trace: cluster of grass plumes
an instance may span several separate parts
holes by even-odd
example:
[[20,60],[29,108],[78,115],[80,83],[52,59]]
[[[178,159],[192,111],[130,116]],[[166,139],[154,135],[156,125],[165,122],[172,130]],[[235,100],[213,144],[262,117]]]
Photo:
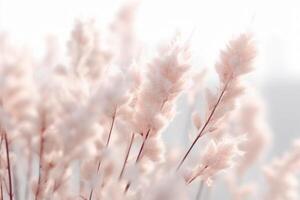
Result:
[[[203,199],[203,190],[209,193],[214,186],[216,179],[228,181],[228,192],[233,199],[240,200],[248,199],[285,200],[298,199],[295,175],[300,167],[300,155],[299,142],[295,144],[291,152],[265,168],[268,186],[265,191],[258,190],[253,183],[244,183],[242,177],[255,162],[262,162],[262,155],[269,142],[269,128],[264,122],[263,106],[255,93],[246,83],[243,77],[253,70],[253,63],[256,53],[255,46],[251,35],[243,34],[228,42],[227,46],[221,53],[215,67],[219,80],[217,89],[204,86],[205,71],[193,71],[191,59],[192,54],[188,40],[183,40],[177,35],[171,40],[159,45],[154,56],[145,61],[147,56],[141,54],[141,44],[135,37],[133,23],[136,4],[128,4],[122,8],[107,30],[107,35],[98,32],[93,21],[75,23],[67,45],[68,57],[64,60],[58,59],[54,43],[50,42],[45,57],[41,60],[34,60],[27,51],[12,47],[3,35],[0,39],[0,194],[0,199],[18,200],[25,199],[46,200],[50,199],[123,200],[168,200]],[[176,101],[180,95],[188,97],[187,109],[191,114],[188,118],[192,125],[184,133],[174,132],[172,136],[190,138],[190,142],[181,146],[167,145],[164,135],[167,127],[177,114]],[[195,109],[197,101],[202,101],[206,104],[202,110]],[[198,98],[202,91],[206,99]]]

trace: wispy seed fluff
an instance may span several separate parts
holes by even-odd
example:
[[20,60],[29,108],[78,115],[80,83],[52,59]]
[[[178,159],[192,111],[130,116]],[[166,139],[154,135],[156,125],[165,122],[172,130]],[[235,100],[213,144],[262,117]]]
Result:
[[[136,133],[141,134],[145,140],[153,137],[157,137],[160,130],[171,120],[175,113],[175,100],[184,88],[187,74],[190,67],[190,54],[189,49],[186,45],[182,43],[177,39],[168,44],[162,45],[158,50],[157,54],[146,66],[147,70],[144,81],[139,92],[136,104],[136,111],[134,117],[135,128]],[[153,155],[149,155],[149,157],[153,157]],[[153,143],[156,140],[152,140]]]
[[269,187],[265,195],[265,200],[294,200],[299,199],[299,180],[297,179],[297,175],[300,171],[300,139],[294,141],[293,145],[289,152],[285,153],[283,156],[273,160],[269,165],[265,167],[264,171]]
[[200,158],[200,164],[193,170],[191,174],[186,177],[186,180],[189,185],[192,182],[197,178],[200,177],[202,181],[206,182],[210,186],[213,178],[219,173],[233,166],[235,162],[235,158],[242,155],[242,152],[238,149],[238,145],[243,141],[243,138],[226,138],[221,141],[217,141],[211,140],[209,144],[206,147]]
[[[109,36],[97,31],[93,21],[76,23],[66,46],[68,53],[64,59],[60,58],[51,41],[45,57],[40,60],[33,59],[28,53],[5,44],[6,40],[0,35],[0,199],[12,200],[23,199],[46,200],[50,199],[61,200],[95,200],[99,199],[108,200],[176,200],[195,199],[194,183],[198,180],[206,193],[208,186],[219,187],[213,180],[218,179],[232,167],[232,184],[229,189],[235,199],[243,199],[253,196],[252,184],[239,187],[243,182],[239,179],[259,157],[266,144],[261,132],[265,132],[260,111],[254,100],[241,95],[248,92],[242,83],[243,76],[252,70],[252,64],[255,54],[255,50],[251,36],[243,34],[228,43],[215,67],[219,80],[216,90],[207,90],[202,110],[195,110],[198,106],[198,94],[206,87],[203,79],[205,71],[196,74],[191,71],[191,58],[189,45],[178,38],[160,46],[156,51],[156,55],[145,62],[146,55],[140,49],[142,45],[134,31],[134,20],[138,2],[134,2],[122,8],[118,15],[106,29]],[[292,150],[266,168],[268,188],[265,193],[255,199],[289,200],[298,199],[296,174],[299,170],[299,142],[296,142]],[[187,150],[183,152],[181,144],[166,146],[172,142],[173,137],[188,136],[180,133],[178,127],[184,127],[181,121],[175,124],[170,140],[163,135],[164,128],[170,124],[176,113],[176,99],[181,94],[185,97],[181,103],[183,113],[189,107],[188,114],[179,116],[193,123],[196,130],[196,137]],[[185,176],[179,170],[182,166],[192,170]],[[185,162],[192,149],[196,159]],[[194,148],[199,139],[203,139],[199,148]],[[184,86],[190,82],[189,88]],[[249,137],[244,141],[244,135]],[[261,183],[254,183],[259,187]],[[217,187],[212,192],[218,191]]]
[[[228,121],[228,117],[234,109],[237,100],[243,93],[245,88],[242,85],[240,80],[242,75],[246,74],[253,69],[252,64],[255,54],[255,50],[252,39],[248,34],[242,34],[236,39],[230,41],[225,50],[221,51],[220,60],[215,66],[220,82],[217,94],[215,94],[207,89],[206,96],[207,106],[204,121],[198,115],[194,120],[199,128],[198,133],[196,137],[180,161],[177,170],[179,170],[195,145],[204,134],[209,133],[213,138],[222,137],[226,132],[223,125]],[[201,126],[199,126],[202,120]]]
[[147,71],[145,80],[140,91],[136,106],[137,110],[135,118],[137,125],[137,131],[142,134],[145,135],[150,128],[151,130],[151,135],[155,135],[161,127],[161,118],[165,118],[168,119],[174,115],[174,100],[183,89],[186,73],[190,67],[189,58],[190,55],[187,48],[177,41],[173,41],[170,45],[165,45],[158,49],[157,55],[151,62],[147,64]]
[[245,88],[242,84],[241,80],[242,76],[252,71],[254,66],[252,66],[256,51],[252,40],[251,36],[246,34],[241,34],[238,38],[233,40],[228,43],[227,48],[223,51],[221,51],[220,60],[215,66],[217,72],[220,80],[220,84],[218,93],[214,94],[208,90],[207,95],[208,110],[207,115],[207,126],[205,130],[212,132],[217,131],[219,125],[226,120],[229,113],[235,108],[236,102],[243,93]]

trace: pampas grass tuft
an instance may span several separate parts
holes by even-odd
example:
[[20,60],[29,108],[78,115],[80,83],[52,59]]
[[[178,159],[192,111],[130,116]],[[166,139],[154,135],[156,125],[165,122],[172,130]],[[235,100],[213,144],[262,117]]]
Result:
[[[267,181],[267,186],[263,191],[257,190],[259,183],[245,182],[241,179],[255,162],[263,163],[266,148],[270,142],[270,131],[265,121],[263,105],[257,94],[247,82],[245,76],[255,69],[254,62],[256,54],[255,43],[251,34],[244,33],[228,42],[215,65],[215,73],[218,77],[217,91],[205,84],[206,70],[198,72],[193,69],[191,43],[178,35],[158,46],[153,56],[144,55],[142,49],[146,49],[135,35],[134,22],[137,3],[123,6],[116,17],[107,28],[107,34],[98,31],[94,21],[76,21],[66,46],[68,53],[65,59],[61,60],[54,39],[48,40],[48,48],[45,57],[39,60],[33,59],[27,51],[11,45],[3,34],[0,38],[0,199],[19,200],[61,200],[75,199],[94,200],[98,199],[109,200],[171,200],[200,199],[204,190],[215,192],[216,181],[225,180],[228,184],[228,192],[234,200],[243,200],[247,198],[273,200],[299,200],[296,175],[300,168],[300,142],[296,142],[290,151],[266,166],[263,171]],[[190,111],[189,119],[194,129],[183,132],[178,129],[172,133],[172,137],[190,137],[186,134],[196,130],[196,134],[186,149],[181,146],[173,146],[166,136],[166,129],[183,108],[178,108],[177,99],[181,96],[187,97],[186,109]],[[205,107],[201,110],[196,109],[199,93],[205,96]]]

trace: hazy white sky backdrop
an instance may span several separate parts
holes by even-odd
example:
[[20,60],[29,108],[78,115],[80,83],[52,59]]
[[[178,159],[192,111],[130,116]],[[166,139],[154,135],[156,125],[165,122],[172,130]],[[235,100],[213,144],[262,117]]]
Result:
[[[292,0],[222,0],[143,0],[138,15],[137,28],[140,39],[150,45],[156,44],[159,40],[169,37],[176,29],[181,30],[187,38],[193,32],[192,43],[196,51],[197,65],[209,67],[213,65],[218,55],[219,49],[224,48],[224,43],[235,35],[245,31],[253,32],[259,48],[259,56],[257,60],[257,81],[262,82],[277,79],[300,79],[300,0]],[[8,32],[16,42],[22,42],[32,47],[37,55],[43,47],[43,39],[46,34],[57,34],[63,42],[67,37],[75,19],[88,18],[94,17],[99,24],[106,24],[112,17],[120,4],[121,0],[16,0],[0,0],[0,30]]]

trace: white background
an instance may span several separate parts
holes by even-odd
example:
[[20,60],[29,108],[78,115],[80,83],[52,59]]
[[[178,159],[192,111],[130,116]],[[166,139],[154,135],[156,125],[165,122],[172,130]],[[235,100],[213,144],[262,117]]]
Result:
[[[193,39],[194,44],[197,44],[198,56],[201,58],[199,62],[204,65],[212,65],[217,56],[218,50],[224,46],[224,42],[240,32],[249,31],[253,32],[259,46],[259,56],[257,63],[259,70],[259,80],[264,81],[271,78],[290,79],[298,79],[300,76],[300,61],[299,57],[300,53],[300,0],[247,0],[249,1],[238,0],[144,0],[141,5],[138,15],[137,28],[140,37],[144,42],[152,43],[173,33],[175,29],[181,30],[188,35],[194,30]],[[27,43],[34,47],[35,51],[43,44],[42,39],[46,34],[58,34],[61,38],[65,39],[73,23],[76,18],[86,18],[95,17],[99,23],[105,24],[113,15],[120,4],[121,0],[11,0],[0,0],[0,30],[4,30],[13,35],[13,38]]]
[[[143,0],[137,15],[136,25],[139,38],[149,46],[154,45],[159,41],[172,36],[176,30],[182,31],[183,35],[189,37],[192,33],[192,41],[196,67],[205,67],[212,68],[218,57],[219,50],[223,48],[227,41],[242,32],[249,31],[253,33],[258,47],[258,56],[256,62],[256,71],[253,76],[252,81],[262,93],[267,103],[269,119],[275,132],[275,144],[280,146],[273,151],[280,151],[284,149],[290,140],[300,136],[300,4],[299,0],[205,0]],[[123,1],[118,0],[0,0],[0,30],[7,32],[16,43],[28,45],[38,56],[44,47],[44,40],[47,34],[58,35],[62,43],[66,41],[75,19],[90,18],[95,18],[100,26],[109,22]]]
[[[274,133],[274,147],[272,154],[278,154],[288,147],[289,143],[295,138],[300,136],[300,0],[250,0],[246,1],[240,0],[144,0],[140,7],[136,24],[139,38],[150,46],[161,40],[171,36],[178,29],[187,37],[193,32],[192,41],[197,67],[212,67],[218,56],[219,50],[223,48],[226,42],[234,36],[242,32],[249,31],[253,33],[258,47],[258,57],[256,63],[257,70],[252,80],[264,97],[268,111],[268,118]],[[54,34],[59,36],[62,42],[66,41],[75,19],[89,18],[94,17],[99,24],[107,24],[121,4],[122,0],[0,0],[0,30],[8,32],[16,43],[22,43],[30,46],[37,56],[43,47],[43,39],[48,34]]]

